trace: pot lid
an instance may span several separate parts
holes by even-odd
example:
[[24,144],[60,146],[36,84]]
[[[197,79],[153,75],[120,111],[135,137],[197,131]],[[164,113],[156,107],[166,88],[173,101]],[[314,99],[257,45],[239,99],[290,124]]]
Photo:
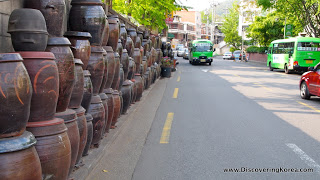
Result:
[[134,84],[136,80],[135,79],[131,79],[131,80]]
[[134,51],[140,51],[140,48],[134,48]]
[[117,24],[118,22],[118,20],[117,19],[109,18],[108,19],[108,23],[111,24]]
[[106,94],[104,93],[100,93],[99,95],[101,99],[102,100],[106,100],[108,98]]
[[120,26],[122,27],[125,27],[125,24],[123,23],[122,22]]
[[92,37],[90,33],[88,32],[71,31],[66,31],[68,32],[65,32],[64,36],[67,37],[81,37],[90,38]]
[[113,93],[113,89],[111,88],[109,88],[105,90],[105,93],[108,94],[112,94]]
[[91,104],[97,104],[102,103],[102,101],[99,95],[93,95],[91,100]]
[[85,77],[89,77],[88,76],[90,77],[91,75],[89,70],[84,70],[83,72]]
[[132,31],[136,32],[136,29],[134,28],[128,28],[127,31]]
[[113,48],[110,46],[103,46],[104,49],[108,52],[113,52]]
[[18,52],[22,57],[24,59],[37,59],[44,60],[42,59],[50,60],[54,60],[55,58],[54,54],[51,52],[44,52],[28,51],[24,51],[22,52]]
[[102,53],[106,51],[100,46],[91,46],[91,52],[98,53]]
[[72,0],[71,5],[83,4],[88,5],[101,5],[104,4],[100,1],[102,0]]
[[56,45],[60,45],[71,46],[71,43],[67,38],[63,37],[50,37],[48,40],[47,46],[48,45],[52,45],[52,46]]
[[118,52],[116,52],[114,53],[115,57],[116,58],[120,58],[120,56]]
[[76,113],[78,117],[84,114],[86,110],[81,106],[79,108],[73,109]]
[[2,62],[6,62],[10,61],[13,62],[18,61],[22,61],[23,59],[19,53],[0,53],[0,63]]
[[124,48],[122,52],[123,53],[128,53],[127,49]]
[[88,122],[93,120],[93,118],[91,114],[87,113],[86,116],[86,121]]
[[63,119],[58,118],[54,118],[54,119],[46,121],[33,122],[29,122],[27,123],[27,127],[36,127],[51,126],[61,124],[65,123],[64,122]]
[[112,94],[115,95],[119,95],[119,94],[118,90],[114,90]]
[[36,140],[34,136],[31,132],[25,131],[22,135],[14,137],[6,138],[1,138],[0,141],[0,153],[4,153],[17,151],[21,150],[26,149],[36,144],[37,141]]
[[127,81],[124,81],[122,85],[124,86],[128,86],[132,84],[128,81],[130,80],[125,80]]
[[66,111],[57,113],[56,112],[55,117],[63,119],[65,123],[71,122],[75,121],[77,117],[76,113],[77,112],[71,109],[67,109]]
[[28,122],[27,125],[27,130],[31,132],[36,137],[48,136],[58,134],[63,133],[67,131],[67,127],[66,127],[63,119],[58,118],[54,118],[53,120],[46,121],[32,122]]
[[83,61],[82,63],[81,59],[75,58],[74,59],[75,64],[82,65],[83,65]]

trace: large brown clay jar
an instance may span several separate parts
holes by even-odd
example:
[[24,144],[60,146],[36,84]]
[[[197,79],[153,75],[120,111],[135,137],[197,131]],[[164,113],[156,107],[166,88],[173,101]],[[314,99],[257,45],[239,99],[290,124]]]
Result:
[[104,32],[102,46],[106,46],[108,42],[109,38],[109,22],[107,16],[106,18],[105,31]]
[[105,87],[105,89],[111,88],[112,83],[114,78],[115,72],[116,63],[115,59],[115,55],[111,46],[106,46],[102,47],[107,51],[108,69],[108,77]]
[[4,138],[0,139],[0,175],[1,179],[6,180],[17,180],[15,179],[24,180],[42,180],[42,176],[41,165],[39,157],[34,146],[36,144],[36,140],[32,133],[25,131],[22,135],[15,137],[8,138]]
[[127,38],[127,32],[125,26],[126,25],[122,23],[120,27],[120,33],[119,38],[121,41],[121,43],[122,45],[124,49],[126,44]]
[[126,48],[128,53],[130,57],[132,57],[134,49],[134,45],[132,40],[130,36],[128,34],[126,44],[125,48]]
[[128,76],[129,66],[129,57],[126,49],[123,49],[123,50],[120,62],[122,64],[124,73],[124,80],[126,80]]
[[121,89],[122,94],[123,102],[122,114],[126,114],[126,113],[130,106],[131,102],[131,86],[129,82],[128,81],[127,79],[126,82],[125,80]]
[[59,74],[57,66],[55,61],[55,57],[53,53],[49,52],[20,52],[20,53],[24,60],[24,64],[27,70],[30,77],[33,89],[30,111],[29,122],[40,121],[44,121],[53,119],[56,109],[58,99],[59,91]]
[[118,42],[120,31],[119,25],[117,20],[113,19],[110,19],[108,20],[109,24],[109,39],[107,45],[112,47],[114,49],[112,50],[117,50]]
[[75,78],[75,67],[73,54],[70,48],[71,43],[70,42],[67,38],[59,37],[55,37],[53,38],[49,38],[49,39],[46,51],[51,52],[55,55],[55,61],[56,61],[59,73],[59,94],[56,111],[58,112],[62,112],[66,110],[69,104],[74,84]]
[[120,56],[120,60],[122,55],[123,49],[123,47],[121,43],[121,42],[120,38],[118,41],[117,52]]
[[115,126],[117,122],[120,112],[121,108],[121,103],[119,93],[117,90],[115,90],[112,95],[113,95],[114,105],[114,112],[112,121],[111,125],[111,129],[113,129],[117,126]]
[[114,57],[115,63],[115,68],[113,81],[111,87],[111,88],[115,90],[116,88],[117,90],[117,83],[119,79],[120,75],[120,57],[118,53],[116,51],[115,55],[115,59]]
[[40,159],[43,179],[58,180],[63,180],[67,179],[71,161],[71,147],[69,138],[67,132],[67,128],[65,124],[63,119],[55,118],[55,119],[47,121],[32,122],[28,122],[27,129],[29,131],[36,137],[37,142],[35,147]]
[[140,65],[142,62],[142,58],[140,53],[140,49],[138,48],[134,48],[133,58],[135,62],[136,66],[136,70],[135,73],[139,73],[140,71]]
[[86,108],[86,112],[87,112],[91,102],[91,99],[93,95],[93,88],[90,76],[91,76],[90,72],[88,70],[84,70],[84,91],[82,100],[81,105],[85,110]]
[[141,44],[144,49],[144,56],[146,56],[146,52],[147,53],[149,48],[148,39],[143,39],[142,42],[142,44]]
[[141,37],[137,36],[135,46],[135,48],[140,48],[142,43],[140,38]]
[[87,127],[87,141],[84,149],[83,152],[82,156],[87,156],[90,148],[93,136],[93,126],[92,122],[93,118],[91,114],[87,113],[86,115]]
[[44,17],[45,18],[48,32],[50,37],[61,37],[64,33],[65,28],[63,27],[65,26],[66,8],[65,0],[27,0],[29,1],[25,1],[25,7],[27,8],[31,8],[40,10]]
[[137,36],[140,38],[141,44],[144,38],[143,37],[143,32],[139,31],[137,31]]
[[88,112],[89,113],[92,115],[93,119],[92,123],[93,125],[93,138],[91,144],[95,147],[99,147],[101,141],[102,133],[102,128],[106,126],[104,126],[105,110],[100,97],[99,95],[94,95],[92,98],[90,106]]
[[99,93],[102,93],[105,88],[108,78],[108,57],[107,52],[103,49],[104,50],[103,55],[103,60],[105,65],[103,74],[103,78],[100,88]]
[[120,70],[119,74],[120,78],[119,76],[119,81],[117,85],[117,90],[120,91],[123,83],[124,81],[124,75],[123,66],[124,65],[120,64]]
[[140,101],[140,100],[142,96],[143,91],[144,89],[142,79],[140,74],[135,74],[135,77],[134,77],[136,84],[137,88],[136,101]]
[[83,107],[79,107],[81,108],[73,109],[76,111],[77,117],[77,122],[79,133],[79,138],[80,136],[79,143],[79,148],[76,160],[76,164],[79,164],[84,150],[85,146],[87,142],[88,134],[87,122],[85,113],[85,109]]
[[79,59],[74,59],[75,63],[75,82],[71,97],[69,105],[69,108],[80,108],[84,92],[84,75],[82,67],[83,64],[81,60]]
[[104,50],[101,46],[92,46],[91,49],[91,54],[89,62],[87,68],[87,70],[89,70],[91,75],[91,79],[93,87],[93,95],[95,95],[99,94],[99,92],[103,79],[104,72],[105,66],[104,60],[103,56]]
[[134,70],[135,64],[135,63],[133,59],[134,58],[129,57],[129,66],[128,75],[127,79],[130,80],[133,78],[135,69]]
[[72,6],[69,17],[69,26],[71,31],[76,31],[89,32],[92,36],[90,40],[91,45],[97,46],[101,46],[102,44],[104,34],[106,27],[106,23],[108,23],[106,20],[106,16],[102,6],[102,4],[101,0],[94,0],[96,1],[88,0],[73,0],[71,4]]
[[75,58],[81,59],[82,63],[83,61],[83,66],[82,66],[84,70],[87,68],[88,63],[91,53],[91,48],[89,40],[91,38],[91,34],[87,32],[68,31],[63,35],[68,38],[71,43],[71,49]]
[[0,138],[2,138],[21,135],[25,130],[27,122],[29,117],[32,93],[32,88],[30,79],[22,58],[18,53],[0,53],[0,117]]
[[114,112],[114,101],[113,97],[112,93],[113,95],[113,91],[110,87],[109,89],[106,89],[104,93],[106,94],[108,98],[107,100],[108,110],[108,114],[107,123],[105,127],[105,132],[108,133],[111,126],[112,121]]
[[71,173],[76,163],[77,158],[79,149],[80,138],[78,126],[76,119],[77,119],[77,115],[75,111],[70,109],[67,110],[67,111],[59,113],[56,113],[56,117],[59,118],[63,119],[65,124],[67,128],[67,133],[70,141],[71,149],[71,161],[69,169],[69,176]]
[[132,28],[128,28],[127,30],[127,34],[129,35],[132,40],[134,45],[136,44],[137,36],[137,34],[136,29]]
[[108,103],[107,105],[108,96],[104,93],[100,93],[99,95],[101,99],[102,103],[104,107],[105,112],[105,116],[103,120],[104,120],[104,125],[102,129],[102,134],[101,138],[104,138],[104,136],[106,132],[106,130],[105,132],[107,124],[108,116]]

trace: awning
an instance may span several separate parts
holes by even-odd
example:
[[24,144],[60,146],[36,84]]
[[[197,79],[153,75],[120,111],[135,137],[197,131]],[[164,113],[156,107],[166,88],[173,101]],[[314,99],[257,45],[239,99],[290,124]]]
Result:
[[168,33],[168,37],[170,38],[174,38],[175,37],[174,34],[170,33]]

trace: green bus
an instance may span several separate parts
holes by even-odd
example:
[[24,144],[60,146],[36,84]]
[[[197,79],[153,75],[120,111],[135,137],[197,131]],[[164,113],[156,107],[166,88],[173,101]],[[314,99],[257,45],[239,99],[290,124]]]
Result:
[[213,43],[209,40],[204,39],[201,39],[197,40],[193,40],[189,45],[190,52],[189,55],[189,63],[191,64],[208,63],[210,66],[213,60],[213,53],[215,50],[213,47]]
[[293,71],[307,71],[308,67],[312,67],[318,64],[320,60],[320,38],[306,37],[295,37],[293,38],[276,40],[271,42],[268,49],[267,54],[268,55],[267,66],[269,66],[270,71],[273,71],[273,69],[284,69],[287,74]]

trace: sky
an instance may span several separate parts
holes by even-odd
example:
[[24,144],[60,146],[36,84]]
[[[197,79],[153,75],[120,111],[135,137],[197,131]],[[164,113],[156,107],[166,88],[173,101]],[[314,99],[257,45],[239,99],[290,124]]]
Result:
[[195,9],[188,9],[191,11],[200,11],[204,10],[210,6],[210,1],[213,2],[217,3],[222,1],[224,0],[176,0],[178,3],[186,6],[192,7]]

